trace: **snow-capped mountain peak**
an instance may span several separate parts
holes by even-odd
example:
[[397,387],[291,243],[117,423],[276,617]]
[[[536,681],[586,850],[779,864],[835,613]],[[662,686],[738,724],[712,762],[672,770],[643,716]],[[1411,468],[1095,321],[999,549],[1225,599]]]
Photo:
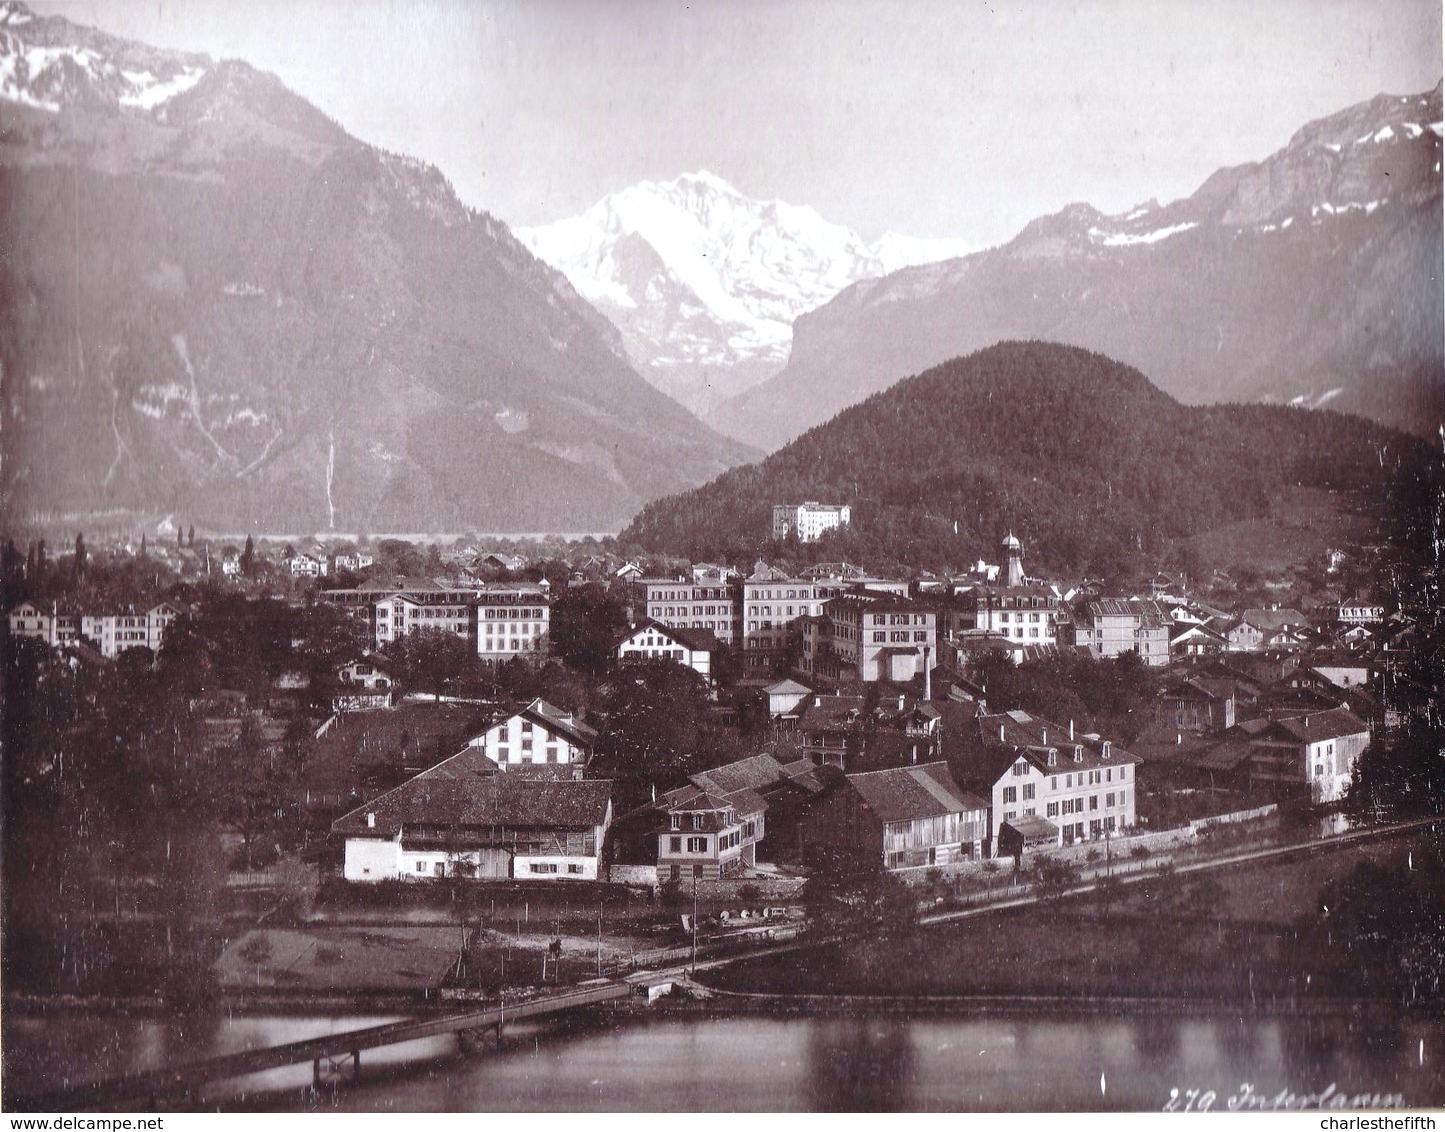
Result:
[[576,289],[601,309],[621,329],[634,362],[658,386],[698,410],[775,373],[787,360],[794,319],[826,302],[852,283],[907,266],[966,254],[973,249],[956,240],[923,240],[890,233],[871,245],[850,228],[829,222],[811,207],[749,198],[719,176],[703,170],[666,181],[643,181],[606,197],[580,215],[537,228],[519,229],[517,235],[537,256],[565,273]]
[[197,85],[213,66],[209,57],[161,51],[75,25],[59,17],[37,17],[19,0],[0,1],[0,99],[55,113],[72,106],[108,106],[150,112]]

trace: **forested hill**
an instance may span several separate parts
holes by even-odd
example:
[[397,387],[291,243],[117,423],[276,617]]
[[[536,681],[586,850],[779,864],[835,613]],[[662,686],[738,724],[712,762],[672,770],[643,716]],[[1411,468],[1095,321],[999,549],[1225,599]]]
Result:
[[[731,470],[702,488],[650,503],[620,537],[654,552],[749,563],[755,555],[784,553],[793,560],[896,561],[931,570],[994,557],[1001,534],[1011,529],[1024,540],[1031,564],[1067,571],[1115,571],[1168,547],[1176,540],[1238,520],[1266,517],[1284,489],[1294,486],[1383,489],[1387,480],[1429,459],[1423,442],[1361,419],[1329,412],[1272,406],[1184,406],[1155,387],[1137,370],[1083,349],[1040,342],[1007,342],[933,368],[849,408],[758,464]],[[852,529],[805,547],[782,548],[771,541],[771,504],[808,500],[852,505]]]

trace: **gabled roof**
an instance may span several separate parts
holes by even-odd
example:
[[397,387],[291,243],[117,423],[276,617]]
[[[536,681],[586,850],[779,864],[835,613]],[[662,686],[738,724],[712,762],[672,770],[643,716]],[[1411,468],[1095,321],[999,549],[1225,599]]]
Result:
[[1171,637],[1171,645],[1196,637],[1211,639],[1216,642],[1223,643],[1226,639],[1221,633],[1205,624],[1199,623],[1184,623],[1180,631]]
[[764,753],[690,775],[688,785],[665,793],[659,800],[668,810],[703,809],[718,809],[728,806],[743,814],[762,812],[768,808],[765,793],[782,786],[796,786],[808,793],[816,793],[823,787],[813,774],[814,767],[809,759],[799,759],[785,766],[771,755]]
[[536,698],[518,713],[522,718],[541,725],[568,738],[575,745],[590,748],[596,741],[597,731],[576,719],[573,715],[541,698]]
[[774,784],[786,776],[782,765],[769,754],[764,753],[691,775],[690,780],[698,785],[725,795],[744,789],[760,789]]
[[811,689],[790,678],[764,687],[763,692],[770,695],[786,695],[811,694]]
[[695,652],[717,652],[723,647],[711,630],[673,627],[649,618],[643,620],[634,628],[628,631],[619,644],[631,641],[641,633],[650,631],[666,637],[682,647]]
[[1309,622],[1303,613],[1293,609],[1247,609],[1240,616],[1240,620],[1249,624],[1263,631],[1277,631],[1288,627],[1307,626]]
[[703,652],[714,653],[720,651],[723,647],[712,630],[692,628],[672,628],[667,631],[684,647],[694,652]]
[[1276,725],[1279,730],[1301,743],[1312,743],[1330,740],[1353,735],[1368,734],[1369,725],[1347,708],[1336,708],[1299,717],[1277,720]]
[[678,811],[697,810],[714,810],[718,811],[737,807],[737,803],[720,793],[705,788],[693,783],[665,792],[660,800],[665,809]]
[[[392,838],[407,824],[484,827],[583,829],[604,824],[610,804],[612,782],[604,780],[570,781],[539,780],[500,772],[480,748],[468,748],[334,821],[332,831],[340,836]],[[368,825],[367,814],[374,814],[374,825]]]
[[988,810],[989,804],[981,798],[964,792],[956,785],[944,762],[846,775],[846,781],[861,797],[865,805],[884,823]]
[[1234,681],[1225,678],[1204,676],[1191,676],[1167,682],[1160,691],[1170,697],[1185,699],[1225,700],[1234,696]]

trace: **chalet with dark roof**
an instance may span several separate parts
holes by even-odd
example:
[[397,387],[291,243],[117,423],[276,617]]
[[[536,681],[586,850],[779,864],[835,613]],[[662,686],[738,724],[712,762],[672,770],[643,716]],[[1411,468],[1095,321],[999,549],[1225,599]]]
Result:
[[936,762],[847,775],[845,780],[812,807],[804,819],[804,836],[810,852],[818,858],[847,858],[873,861],[890,870],[937,866],[981,856],[985,852],[988,835],[988,802],[959,788],[944,762]]
[[1306,639],[1304,635],[1311,627],[1308,618],[1297,610],[1276,608],[1269,609],[1247,609],[1223,632],[1231,650],[1256,651],[1271,649],[1300,648]]
[[612,818],[610,781],[550,780],[500,773],[481,748],[470,747],[336,820],[331,833],[345,842],[343,877],[356,882],[460,876],[488,879],[600,879],[602,849]]
[[1163,721],[1176,730],[1202,733],[1209,732],[1222,732],[1235,724],[1235,688],[1232,680],[1204,675],[1192,675],[1167,681],[1160,690],[1160,714]]
[[663,794],[657,803],[664,816],[664,827],[657,833],[659,882],[713,881],[735,875],[756,865],[758,845],[767,833],[766,815],[770,808],[791,795],[794,801],[816,795],[823,789],[809,760],[798,760],[785,765],[766,753],[689,776],[688,784]]
[[1318,805],[1340,801],[1348,791],[1355,764],[1370,742],[1369,725],[1347,708],[1334,708],[1269,722],[1250,738],[1250,775],[1256,781],[1308,788],[1310,800]]

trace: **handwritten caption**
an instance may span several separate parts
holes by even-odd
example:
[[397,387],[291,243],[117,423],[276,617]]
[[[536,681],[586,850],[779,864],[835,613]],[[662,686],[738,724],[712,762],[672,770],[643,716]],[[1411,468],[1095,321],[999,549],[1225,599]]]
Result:
[[1236,1092],[1222,1094],[1213,1089],[1171,1087],[1162,1112],[1256,1111],[1289,1111],[1404,1108],[1406,1103],[1403,1094],[1362,1092],[1353,1094],[1340,1091],[1336,1082],[1317,1092],[1296,1093],[1286,1088],[1273,1093],[1259,1090],[1253,1083],[1240,1083]]

